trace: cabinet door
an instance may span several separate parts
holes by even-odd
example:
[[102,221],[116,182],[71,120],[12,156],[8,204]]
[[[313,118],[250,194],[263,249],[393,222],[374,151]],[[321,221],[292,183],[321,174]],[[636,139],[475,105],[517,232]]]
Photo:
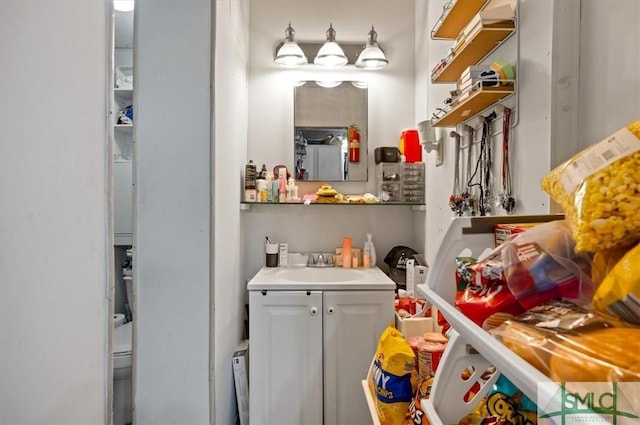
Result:
[[323,424],[322,402],[322,294],[318,291],[305,292],[271,291],[266,292],[252,291],[249,296],[250,308],[249,318],[250,322],[250,420],[252,424],[271,425]]
[[371,419],[360,381],[366,378],[381,333],[394,319],[394,291],[388,291],[326,291],[323,298],[324,314],[324,414],[325,424],[355,425],[371,423]]
[[[133,213],[133,193],[132,162],[114,162],[114,231],[117,245],[130,245],[132,231]],[[129,243],[118,243],[121,242],[126,242],[128,239]]]

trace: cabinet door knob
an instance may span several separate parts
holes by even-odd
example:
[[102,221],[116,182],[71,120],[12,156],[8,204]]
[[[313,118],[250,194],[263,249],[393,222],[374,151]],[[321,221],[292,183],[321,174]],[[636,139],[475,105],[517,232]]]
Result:
[[333,306],[329,306],[331,307],[328,307],[327,312],[330,314],[332,314],[335,310]]
[[312,316],[317,314],[318,312],[318,308],[316,307],[311,307],[310,312],[310,313]]

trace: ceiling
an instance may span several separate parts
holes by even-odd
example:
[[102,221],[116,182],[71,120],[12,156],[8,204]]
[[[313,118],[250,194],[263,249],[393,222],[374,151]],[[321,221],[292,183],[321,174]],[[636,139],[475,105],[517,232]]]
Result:
[[115,25],[115,48],[133,48],[133,37],[134,15],[134,11],[124,12],[116,10],[114,11]]

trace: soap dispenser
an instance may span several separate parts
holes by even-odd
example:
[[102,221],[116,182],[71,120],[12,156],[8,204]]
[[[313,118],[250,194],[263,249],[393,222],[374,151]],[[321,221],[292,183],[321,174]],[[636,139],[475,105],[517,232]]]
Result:
[[376,265],[377,259],[376,252],[374,244],[372,240],[372,233],[367,233],[367,240],[365,244],[368,245],[369,252],[370,258],[370,267],[375,267]]

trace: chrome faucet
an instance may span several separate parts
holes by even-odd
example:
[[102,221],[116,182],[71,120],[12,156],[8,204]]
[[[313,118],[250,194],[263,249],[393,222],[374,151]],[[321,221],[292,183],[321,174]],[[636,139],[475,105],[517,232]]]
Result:
[[314,256],[311,252],[308,256],[307,267],[314,267],[319,268],[334,267],[333,257],[331,253],[320,253]]

